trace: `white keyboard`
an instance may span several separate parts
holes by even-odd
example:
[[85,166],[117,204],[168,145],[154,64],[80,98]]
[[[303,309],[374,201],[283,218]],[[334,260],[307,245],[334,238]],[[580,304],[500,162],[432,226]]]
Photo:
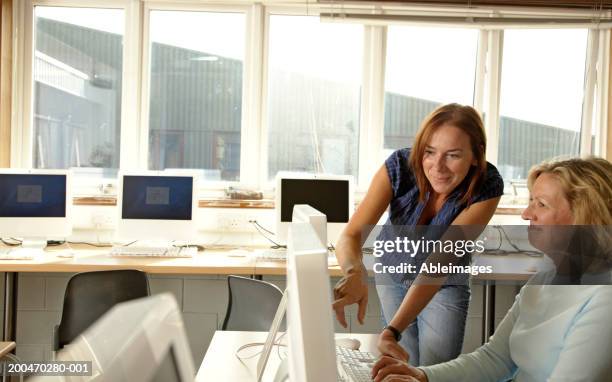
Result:
[[349,349],[344,347],[336,346],[336,354],[339,374],[340,378],[339,381],[348,382],[372,382],[371,373],[372,368],[377,358],[372,354],[368,352],[364,352],[357,350]]
[[269,260],[286,260],[287,255],[287,251],[285,248],[279,249],[270,249],[272,248],[268,249],[262,250],[257,253],[257,257],[258,259]]
[[[286,261],[287,257],[287,251],[285,248],[279,249],[270,249],[272,248],[258,251],[256,255],[257,259],[263,260],[276,261]],[[329,265],[338,265],[336,257],[333,253],[328,251],[328,261]]]
[[42,256],[45,252],[41,249],[25,248],[16,248],[0,251],[0,260],[31,260],[38,256]]
[[173,246],[163,247],[137,246],[116,246],[111,249],[110,254],[111,256],[122,257],[153,257],[176,258],[189,258],[194,257],[197,253],[197,247],[177,247]]

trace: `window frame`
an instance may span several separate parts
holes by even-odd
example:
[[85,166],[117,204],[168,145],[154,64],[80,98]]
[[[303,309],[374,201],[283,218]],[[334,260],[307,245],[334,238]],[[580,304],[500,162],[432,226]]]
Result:
[[[385,47],[380,34],[386,32],[386,27],[364,25],[364,38],[362,67],[359,128],[358,145],[358,172],[355,189],[357,193],[364,192],[369,184],[369,179],[366,185],[361,179],[371,178],[378,167],[369,168],[374,161],[369,159],[378,158],[382,149],[383,131],[377,132],[373,122],[384,115],[384,103],[382,99],[379,100],[380,105],[376,105],[376,100],[369,101],[372,90],[377,86],[377,82],[382,81],[384,94],[384,67],[380,64],[385,61],[383,55],[382,62],[374,57],[374,53],[367,49],[368,45],[377,50]],[[289,6],[273,6],[265,6],[265,15],[263,49],[261,97],[261,108],[258,177],[258,184],[259,188],[269,191],[273,190],[276,182],[268,180],[268,109],[267,105],[269,64],[268,57],[269,50],[270,16],[274,15],[287,16],[309,16],[316,17],[326,7],[313,5],[307,7],[303,5]],[[373,144],[377,138],[381,143],[381,148],[376,148]]]
[[[241,107],[243,111],[250,106],[246,94],[251,92],[253,71],[250,69],[252,56],[248,54],[252,49],[249,34],[252,20],[253,6],[217,4],[183,4],[179,5],[168,1],[163,2],[151,1],[144,4],[143,14],[142,43],[142,69],[140,73],[141,80],[140,87],[141,91],[139,112],[140,118],[138,139],[134,146],[139,147],[138,168],[142,170],[148,170],[149,138],[150,70],[151,66],[150,37],[150,11],[216,12],[241,13],[245,15],[245,48],[244,57]],[[243,179],[244,174],[250,173],[248,156],[244,155],[243,147],[247,146],[248,139],[253,136],[254,125],[251,120],[251,116],[243,112],[241,116],[241,131],[240,181],[200,181],[198,187],[202,195],[206,190],[217,191],[222,190],[229,186],[246,186],[253,183],[251,179]]]
[[[100,8],[124,10],[124,47],[122,58],[121,127],[120,164],[124,155],[131,150],[124,150],[124,135],[127,131],[123,127],[126,122],[127,114],[123,110],[130,110],[131,105],[137,101],[131,97],[126,96],[134,87],[131,68],[135,65],[134,58],[124,53],[127,46],[133,43],[127,29],[129,17],[137,8],[134,3],[126,0],[86,0],[82,1],[42,0],[24,0],[14,5],[13,11],[14,29],[17,35],[15,39],[13,61],[13,95],[11,130],[11,154],[10,167],[15,168],[33,168],[33,148],[32,139],[33,135],[34,87],[33,69],[34,61],[34,7],[38,6],[55,7]],[[100,194],[106,181],[99,178],[75,177],[73,181],[73,194]]]
[[[236,12],[245,14],[245,46],[243,72],[240,167],[240,181],[202,182],[199,186],[201,196],[221,197],[221,191],[229,185],[269,190],[274,186],[267,179],[267,107],[269,22],[271,14],[313,16],[339,7],[333,5],[293,3],[274,1],[253,2],[236,0],[201,2],[196,1],[100,0],[24,0],[14,4],[13,15],[15,39],[13,59],[13,83],[10,167],[32,167],[33,103],[33,58],[34,6],[53,6],[124,9],[125,22],[124,34],[120,161],[120,169],[148,169],[149,100],[150,74],[149,14],[153,10],[166,10],[212,12]],[[382,162],[384,131],[384,88],[387,32],[388,26],[402,23],[389,19],[381,21],[357,21],[364,29],[358,160],[359,165],[356,191],[358,196],[364,194],[372,177]],[[479,30],[473,106],[484,114],[488,140],[487,160],[497,164],[499,140],[499,108],[504,28],[465,25]],[[594,150],[597,155],[608,155],[608,103],[610,60],[610,31],[590,28],[585,73],[585,92],[581,130],[584,137],[593,132],[597,136]],[[76,193],[95,193],[102,181],[98,178],[75,179]],[[401,15],[423,13],[423,8],[388,6],[387,13]],[[580,155],[590,154],[590,140],[581,139]],[[567,11],[563,15],[572,16],[573,12]],[[441,24],[424,24],[431,27]]]

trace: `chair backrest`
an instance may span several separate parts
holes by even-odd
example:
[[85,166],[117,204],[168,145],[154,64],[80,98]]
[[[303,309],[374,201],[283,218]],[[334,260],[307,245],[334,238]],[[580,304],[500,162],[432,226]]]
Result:
[[54,343],[55,350],[59,349],[70,342],[83,332],[100,317],[116,304],[122,302],[148,296],[150,295],[148,280],[145,273],[137,270],[112,270],[108,271],[85,272],[74,275],[69,281],[65,291],[62,315]]
[[[228,306],[222,330],[251,331],[267,331],[269,330],[282,297],[282,292],[278,287],[271,283],[259,280],[237,276],[228,276],[229,299]],[[285,319],[283,319],[280,330],[285,331]]]

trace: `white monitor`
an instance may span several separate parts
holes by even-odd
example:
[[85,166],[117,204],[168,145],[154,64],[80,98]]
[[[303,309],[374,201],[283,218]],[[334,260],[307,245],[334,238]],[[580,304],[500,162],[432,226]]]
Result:
[[92,361],[90,376],[48,377],[36,377],[34,381],[47,382],[51,381],[140,382],[158,381],[177,382],[193,381],[195,376],[193,360],[187,339],[181,313],[173,296],[169,292],[118,304],[110,310],[72,342],[64,347],[57,355],[57,361]]
[[197,206],[196,189],[196,178],[184,172],[176,173],[163,171],[132,172],[131,173],[123,172],[119,174],[118,201],[119,218],[116,234],[116,240],[146,240],[154,242],[178,240],[185,241],[193,240],[197,232],[196,223]]
[[23,239],[22,246],[33,248],[44,248],[50,238],[64,239],[71,235],[72,229],[71,216],[72,202],[70,196],[71,179],[70,172],[66,170],[32,170],[0,169],[0,238],[14,237]]
[[287,242],[287,232],[292,218],[293,208],[296,204],[308,204],[327,216],[327,239],[335,244],[341,232],[353,213],[354,207],[353,197],[354,191],[353,177],[338,175],[321,175],[298,173],[279,172],[276,177],[276,198],[275,202],[276,216],[276,235],[277,241],[283,244]]
[[331,287],[327,264],[327,247],[320,240],[313,226],[309,223],[292,223],[289,231],[287,262],[287,280],[288,302],[287,315],[288,337],[288,365],[290,380],[295,381],[337,381],[337,371],[332,310]]
[[327,216],[309,205],[298,204],[293,207],[292,223],[309,223],[315,231],[322,245],[327,246]]

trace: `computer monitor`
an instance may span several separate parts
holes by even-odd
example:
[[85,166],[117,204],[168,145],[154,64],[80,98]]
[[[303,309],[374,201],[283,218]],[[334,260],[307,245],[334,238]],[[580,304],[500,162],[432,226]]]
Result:
[[169,292],[118,304],[110,310],[72,342],[59,351],[56,358],[57,361],[91,361],[91,376],[39,377],[32,380],[41,382],[61,381],[132,382],[132,381],[179,382],[193,381],[195,376],[193,360],[187,339],[181,313],[174,297]]
[[294,381],[335,381],[337,375],[333,320],[331,305],[330,280],[327,264],[327,248],[320,236],[317,226],[322,214],[311,206],[295,206],[293,222],[290,224],[287,257],[287,288],[279,305],[257,366],[257,382],[262,380],[270,352],[275,341],[283,316],[287,313],[288,358],[282,361],[276,372],[275,381],[283,381],[287,379]]
[[0,238],[14,237],[23,239],[22,246],[28,248],[45,248],[49,238],[64,239],[72,234],[71,218],[71,210],[72,202],[70,196],[71,176],[68,170],[32,170],[0,169]]
[[309,223],[291,223],[288,242],[287,269],[287,281],[288,301],[287,316],[288,338],[288,368],[291,381],[337,381],[337,372],[332,311],[331,287],[327,264],[327,246],[321,242],[313,226]]
[[295,204],[308,204],[327,216],[327,237],[330,242],[335,243],[345,225],[352,215],[354,207],[353,198],[354,188],[352,176],[303,174],[280,172],[276,178],[276,198],[275,202],[276,216],[276,240],[283,244],[287,242],[287,232],[292,218],[293,208]]
[[116,240],[146,240],[153,243],[176,240],[186,241],[193,240],[197,232],[196,224],[197,205],[195,176],[182,173],[177,173],[161,171],[157,172],[150,171],[146,172],[130,173],[122,172],[119,176],[118,198],[119,216],[116,234]]
[[327,216],[310,205],[296,204],[293,209],[292,223],[309,223],[316,233],[321,243],[325,246],[327,245]]

